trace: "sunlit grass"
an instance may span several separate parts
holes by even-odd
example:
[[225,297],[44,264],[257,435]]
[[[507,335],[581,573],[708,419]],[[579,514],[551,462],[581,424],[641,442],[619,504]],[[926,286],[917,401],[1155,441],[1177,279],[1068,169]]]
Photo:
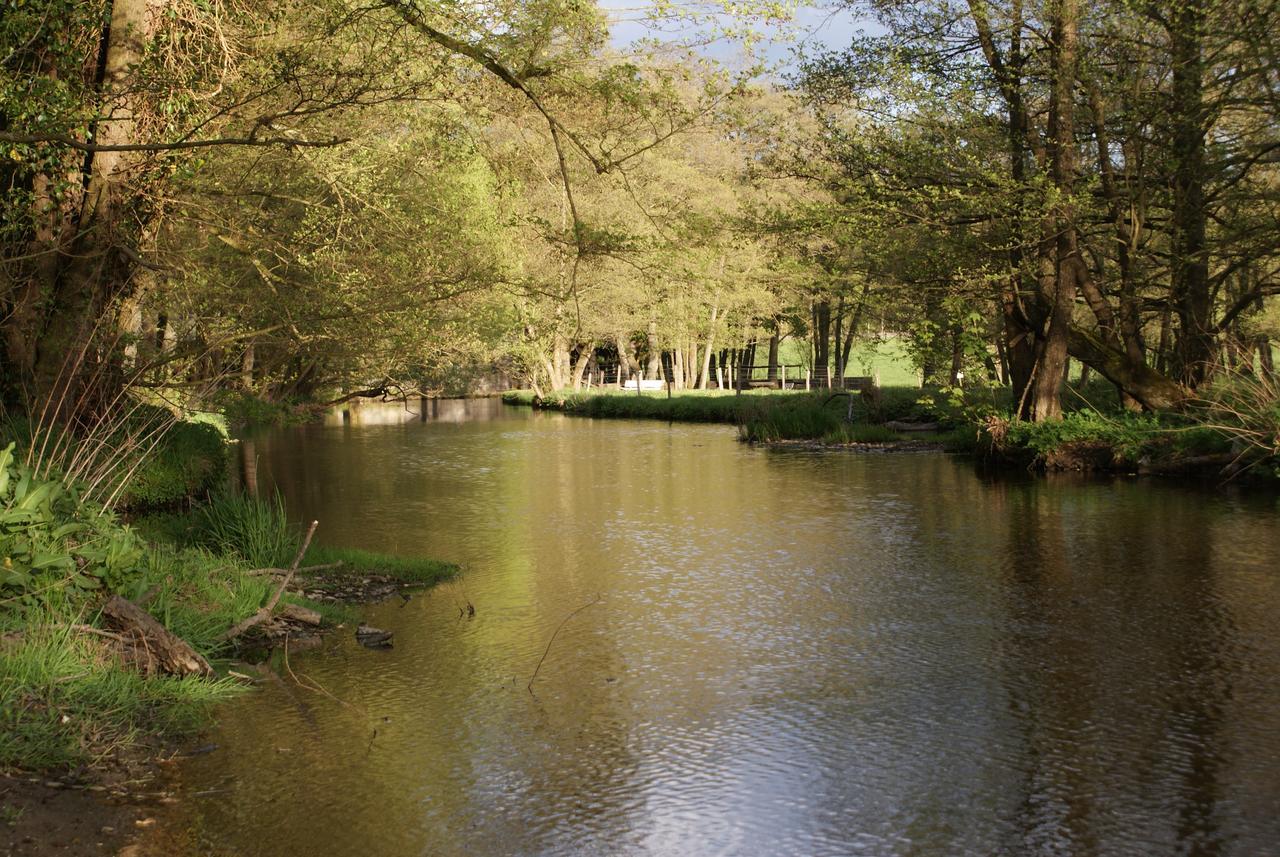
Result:
[[0,649],[0,766],[45,769],[92,761],[100,756],[133,746],[141,735],[162,734],[170,737],[186,734],[205,723],[211,704],[235,694],[238,686],[234,682],[162,676],[145,677],[119,663],[104,640],[72,629],[74,616],[48,613],[31,617],[20,639],[9,639]]

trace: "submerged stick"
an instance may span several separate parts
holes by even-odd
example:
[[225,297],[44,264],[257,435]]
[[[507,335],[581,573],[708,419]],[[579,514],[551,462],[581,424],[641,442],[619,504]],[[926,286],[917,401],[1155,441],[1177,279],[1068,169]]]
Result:
[[583,610],[600,602],[601,596],[597,594],[596,598],[592,601],[582,605],[572,611],[563,618],[553,633],[543,653],[527,686],[527,690],[532,694],[532,685],[538,674],[558,634],[568,620]]
[[226,642],[234,639],[246,631],[270,618],[283,593],[298,569],[307,550],[319,522],[313,519],[306,534],[299,551],[286,575],[281,581],[266,605],[249,617],[234,626],[218,638],[218,642]]

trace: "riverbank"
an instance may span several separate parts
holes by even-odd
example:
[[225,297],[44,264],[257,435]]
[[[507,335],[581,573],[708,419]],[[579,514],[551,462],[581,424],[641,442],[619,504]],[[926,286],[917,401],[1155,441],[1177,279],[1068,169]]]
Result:
[[931,449],[964,450],[973,445],[957,413],[936,403],[936,392],[912,387],[885,387],[867,395],[832,390],[783,392],[760,390],[738,394],[728,391],[682,391],[667,398],[666,394],[604,393],[559,393],[540,398],[525,390],[503,396],[506,403],[593,417],[629,419],[656,419],[681,422],[717,422],[737,425],[742,441],[771,445],[863,449],[870,451]]
[[1059,421],[1033,423],[1008,419],[1011,406],[1007,389],[974,393],[890,386],[871,393],[754,391],[749,393],[689,392],[640,395],[633,393],[559,393],[540,398],[527,391],[504,395],[507,403],[594,417],[729,423],[738,426],[740,439],[753,443],[839,449],[931,448],[972,455],[990,465],[1036,471],[1066,471],[1275,480],[1280,477],[1280,409],[1273,400],[1257,397],[1222,407],[1222,398],[1207,399],[1183,413],[1141,414],[1120,409],[1112,387],[1095,384],[1076,393],[1074,404]]
[[[299,535],[278,505],[245,498],[224,498],[182,514],[172,513],[131,526],[107,509],[86,501],[55,473],[34,473],[12,444],[0,452],[0,774],[0,832],[11,839],[10,853],[65,853],[65,847],[113,847],[117,839],[100,828],[119,830],[120,809],[104,803],[95,811],[63,792],[123,800],[149,790],[155,764],[206,724],[214,705],[245,691],[231,658],[251,648],[269,646],[285,636],[313,636],[353,624],[358,615],[351,605],[446,579],[458,570],[448,563],[319,546],[301,554]],[[305,566],[287,582],[274,570],[300,562]],[[269,607],[274,609],[242,634],[230,633]],[[216,531],[211,509],[222,510]],[[88,827],[71,816],[95,819]]]

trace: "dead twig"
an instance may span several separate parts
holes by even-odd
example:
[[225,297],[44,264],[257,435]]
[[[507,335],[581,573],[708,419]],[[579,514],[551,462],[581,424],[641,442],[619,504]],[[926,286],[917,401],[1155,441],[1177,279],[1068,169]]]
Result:
[[[335,569],[344,566],[344,561],[337,561],[331,563],[302,567],[295,570],[299,573],[310,573],[320,571]],[[282,568],[265,567],[267,568],[252,569],[246,572],[248,575],[287,574],[289,570]]]
[[84,624],[72,624],[69,627],[78,632],[100,636],[122,643],[130,642],[125,637],[119,634]]
[[281,581],[265,606],[249,617],[234,626],[218,638],[218,642],[226,642],[234,639],[246,631],[270,618],[283,593],[297,571],[308,548],[319,522],[312,520],[299,551],[287,573]]
[[527,690],[532,694],[532,685],[538,674],[554,642],[560,631],[568,621],[580,612],[591,606],[595,605],[601,601],[601,597],[598,593],[594,600],[580,606],[569,613],[563,618],[553,633],[531,677],[527,686]]

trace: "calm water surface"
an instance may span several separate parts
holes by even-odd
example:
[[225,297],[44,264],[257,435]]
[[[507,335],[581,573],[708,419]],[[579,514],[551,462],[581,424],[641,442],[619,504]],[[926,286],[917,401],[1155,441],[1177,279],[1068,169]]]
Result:
[[[948,456],[778,452],[739,445],[731,428],[575,419],[482,403],[454,404],[420,419],[366,409],[360,423],[280,431],[253,442],[260,483],[278,485],[295,517],[320,519],[320,539],[332,544],[451,559],[467,567],[460,583],[366,609],[367,621],[396,632],[393,651],[366,651],[343,633],[289,664],[332,696],[302,689],[286,675],[223,709],[212,739],[220,749],[182,763],[183,800],[171,827],[192,852],[255,855],[397,855],[1280,854],[1280,519],[1276,502],[1155,482],[987,479]],[[532,690],[525,687],[558,623],[572,610],[599,597],[561,630]],[[475,618],[458,618],[469,599]]]

